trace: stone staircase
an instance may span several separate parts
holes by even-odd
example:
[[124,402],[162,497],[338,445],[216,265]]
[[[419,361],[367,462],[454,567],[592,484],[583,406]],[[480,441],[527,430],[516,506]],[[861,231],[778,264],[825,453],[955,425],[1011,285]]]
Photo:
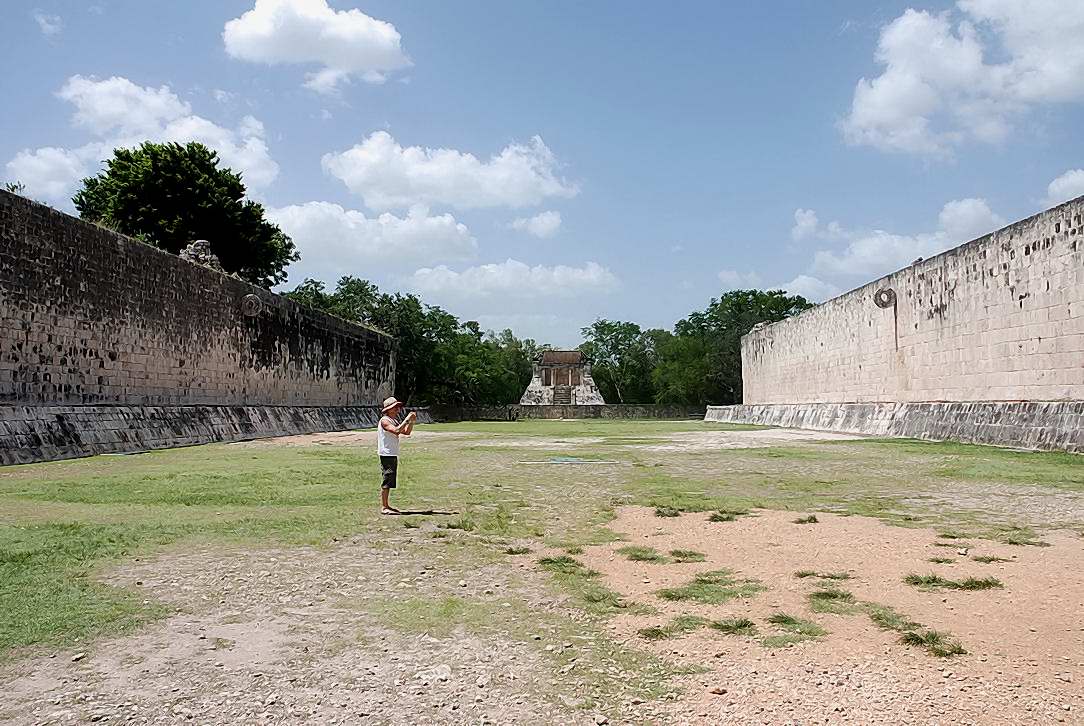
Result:
[[565,385],[554,386],[553,405],[571,405],[572,401],[572,393],[571,386]]

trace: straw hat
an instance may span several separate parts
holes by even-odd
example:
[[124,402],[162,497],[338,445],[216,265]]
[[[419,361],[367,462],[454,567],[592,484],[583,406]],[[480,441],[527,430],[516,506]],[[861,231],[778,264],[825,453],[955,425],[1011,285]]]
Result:
[[384,399],[382,407],[382,413],[386,413],[390,409],[394,407],[403,404],[393,396]]

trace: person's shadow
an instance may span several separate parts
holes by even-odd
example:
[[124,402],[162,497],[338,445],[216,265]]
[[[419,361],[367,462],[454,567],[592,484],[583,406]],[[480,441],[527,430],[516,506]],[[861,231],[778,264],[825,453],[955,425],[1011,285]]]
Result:
[[445,511],[429,509],[430,510],[401,510],[397,513],[401,516],[415,515],[426,516],[444,516],[458,514],[458,512],[450,511]]

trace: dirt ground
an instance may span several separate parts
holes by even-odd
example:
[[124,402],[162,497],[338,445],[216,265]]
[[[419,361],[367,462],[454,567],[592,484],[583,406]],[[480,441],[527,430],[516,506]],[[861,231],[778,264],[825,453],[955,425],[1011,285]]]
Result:
[[[709,522],[709,511],[658,517],[653,507],[619,505],[601,530],[579,530],[583,521],[639,495],[619,485],[631,476],[680,475],[707,467],[722,477],[740,465],[710,452],[790,446],[817,453],[818,441],[846,444],[859,438],[787,430],[705,431],[565,437],[550,434],[497,436],[466,431],[418,431],[411,463],[421,489],[427,465],[449,478],[442,486],[472,485],[481,475],[498,482],[489,493],[520,506],[556,533],[537,537],[491,535],[438,516],[357,526],[357,533],[314,548],[186,541],[141,558],[112,564],[98,573],[103,583],[141,593],[148,606],[160,604],[166,615],[120,635],[67,647],[40,646],[0,663],[0,723],[724,724],[882,723],[1031,724],[1084,723],[1084,537],[1070,531],[1042,531],[1040,539],[1049,546],[1016,546],[980,538],[943,537],[944,529],[892,526],[876,518],[829,514],[824,507],[802,512],[757,508],[733,521]],[[964,501],[970,518],[983,504],[983,490],[998,493],[997,512],[1024,492],[1033,519],[1084,521],[1073,510],[1077,492],[1002,481],[960,481],[938,488],[927,481],[911,501],[932,511]],[[592,614],[574,592],[539,566],[539,557],[573,557],[630,606],[609,617]],[[902,616],[957,638],[967,653],[941,659],[875,625],[869,607],[890,606]],[[712,605],[660,597],[660,590],[688,584],[697,573],[728,569],[735,578],[756,581],[749,594]],[[840,487],[831,468],[853,466],[847,460],[784,458],[791,450],[741,463],[757,477],[771,478],[772,467],[790,467],[810,491]],[[255,455],[268,448],[373,447],[372,431],[312,435],[231,445]],[[648,639],[640,632],[688,615],[706,620],[749,618],[756,635],[727,634],[706,626],[664,639]],[[623,467],[521,467],[521,450],[621,458]],[[909,573],[998,579],[1002,587],[973,591],[922,589],[902,582]],[[782,633],[768,617],[784,612],[815,622],[826,634],[777,648],[763,638]],[[617,551],[629,546],[702,553],[702,562],[634,561]],[[808,594],[824,588],[842,589],[854,598],[847,612],[813,612]],[[89,506],[20,500],[14,517],[82,513]],[[703,480],[678,487],[684,495],[723,491],[740,484],[706,484]],[[444,460],[463,460],[469,450],[476,469],[448,473]],[[794,519],[816,511],[817,523],[795,524]],[[1003,562],[982,563],[971,558],[997,555]],[[848,576],[830,580],[803,571]]]
[[[618,617],[613,625],[625,638],[636,639],[638,630],[689,614],[714,619],[745,617],[769,631],[768,616],[777,612],[796,613],[825,627],[829,635],[786,648],[768,649],[751,638],[700,630],[679,638],[648,643],[660,653],[708,668],[693,678],[685,706],[687,723],[804,723],[845,720],[860,723],[1025,723],[1050,720],[1078,722],[1084,703],[1084,582],[1084,540],[1074,535],[1048,537],[1049,547],[1023,547],[980,541],[970,543],[938,538],[936,531],[892,528],[874,519],[817,514],[818,524],[795,525],[795,513],[760,511],[732,522],[709,523],[703,513],[662,519],[647,508],[623,508],[611,526],[629,541],[592,548],[582,557],[585,564],[601,572],[612,587],[636,602],[652,602],[658,614]],[[809,614],[806,595],[826,583],[816,577],[796,578],[794,572],[813,569],[826,573],[848,573],[851,578],[827,584],[851,592],[856,599],[890,606],[929,627],[956,634],[968,652],[950,659],[937,659],[920,649],[898,644],[898,634],[877,628],[865,614]],[[655,593],[687,583],[696,572],[723,569],[758,580],[767,590],[715,606],[662,600]],[[925,591],[902,584],[904,575],[938,573],[950,579],[995,576],[1005,588],[977,592]],[[664,564],[630,561],[615,551],[628,544],[648,546],[664,553],[678,548],[705,553],[704,563]],[[1009,562],[984,564],[968,559],[973,555],[996,555]],[[929,557],[952,557],[951,564],[931,564]]]

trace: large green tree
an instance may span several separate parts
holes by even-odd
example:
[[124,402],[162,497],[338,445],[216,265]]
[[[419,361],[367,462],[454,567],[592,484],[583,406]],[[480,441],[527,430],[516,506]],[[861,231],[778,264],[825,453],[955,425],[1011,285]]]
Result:
[[220,167],[217,153],[198,143],[146,143],[134,149],[116,149],[101,173],[84,180],[73,201],[82,218],[99,223],[176,254],[194,240],[205,239],[226,270],[254,283],[268,287],[286,281],[286,266],[300,258],[293,243],[279,227],[265,219],[265,211],[261,204],[245,199],[245,188],[240,175],[227,168]]
[[592,375],[606,401],[612,403],[650,403],[653,398],[651,374],[655,364],[655,341],[661,331],[641,329],[637,323],[600,319],[581,330],[585,342],[578,347],[592,362]]
[[[814,306],[802,296],[788,295],[783,290],[733,290],[711,300],[705,311],[697,311],[676,323],[674,333],[680,342],[666,345],[661,354],[662,362],[655,373],[656,399],[664,402],[731,404],[742,402],[742,377],[740,339],[758,323],[779,321]],[[690,376],[688,371],[698,371],[698,376]]]

